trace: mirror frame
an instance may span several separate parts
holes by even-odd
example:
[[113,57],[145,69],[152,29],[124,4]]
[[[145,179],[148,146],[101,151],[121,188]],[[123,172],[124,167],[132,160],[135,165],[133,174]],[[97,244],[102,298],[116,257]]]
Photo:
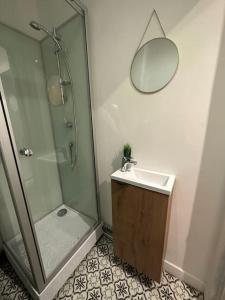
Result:
[[[177,72],[180,60],[179,57],[180,59],[178,48],[174,41],[173,41],[165,36],[163,37],[157,37],[150,40],[149,40],[142,45],[136,52],[133,58],[130,68],[130,81],[132,82],[132,86],[139,92],[145,94],[153,94],[158,92],[165,88],[173,79],[175,76]],[[177,54],[178,60],[176,68],[173,74],[169,80],[160,88],[156,90],[152,91],[145,91],[141,90],[137,87],[136,86],[132,79],[132,67],[134,63],[135,59],[137,56],[140,50],[142,49],[148,44],[155,40],[159,40],[157,39],[166,39],[170,41],[175,47],[177,51]]]

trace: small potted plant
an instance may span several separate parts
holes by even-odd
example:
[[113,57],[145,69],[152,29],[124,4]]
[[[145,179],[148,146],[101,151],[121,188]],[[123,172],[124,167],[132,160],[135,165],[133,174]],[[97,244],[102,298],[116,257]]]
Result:
[[123,148],[123,157],[126,161],[130,161],[132,157],[131,156],[131,151],[132,153],[131,146],[129,144],[125,144]]
[[132,166],[137,164],[137,162],[133,160],[131,155],[132,151],[131,146],[129,144],[125,144],[123,148],[123,155],[122,162],[122,166],[121,170],[122,172],[131,171]]

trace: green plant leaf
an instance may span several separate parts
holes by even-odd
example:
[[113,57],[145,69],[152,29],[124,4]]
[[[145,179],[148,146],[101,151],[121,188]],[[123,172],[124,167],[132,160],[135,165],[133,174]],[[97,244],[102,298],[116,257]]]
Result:
[[130,145],[129,144],[125,144],[123,148],[123,156],[126,158],[130,159],[131,158],[131,154],[132,150]]

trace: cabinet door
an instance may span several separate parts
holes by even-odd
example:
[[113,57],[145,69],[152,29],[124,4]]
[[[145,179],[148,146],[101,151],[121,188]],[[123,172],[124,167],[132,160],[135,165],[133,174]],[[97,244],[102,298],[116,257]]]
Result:
[[114,253],[128,263],[136,267],[138,271],[150,276],[153,280],[160,281],[162,269],[165,244],[166,240],[167,215],[168,211],[169,197],[162,194],[112,180],[112,201],[113,223],[113,237]]

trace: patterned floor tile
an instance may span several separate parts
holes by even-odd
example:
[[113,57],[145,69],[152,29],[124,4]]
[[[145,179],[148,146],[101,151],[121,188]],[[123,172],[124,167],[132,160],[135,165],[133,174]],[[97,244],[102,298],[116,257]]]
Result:
[[[91,250],[86,257],[64,284],[53,300],[122,300],[126,299],[137,300],[195,300],[200,299],[201,294],[195,289],[189,286],[172,275],[166,272],[163,273],[162,279],[160,284],[153,281],[148,277],[143,274],[139,274],[135,268],[126,263],[124,263],[117,257],[113,256],[113,248],[111,240],[103,236]],[[31,299],[20,281],[7,261],[3,260],[0,264],[0,299],[9,300],[24,300]]]
[[103,286],[102,288],[102,292],[103,298],[105,300],[115,300],[117,299],[116,296],[114,285],[113,283],[109,284],[107,286]]
[[0,299],[3,300],[12,300],[10,299],[17,300],[31,300],[31,298],[22,283],[19,279],[11,266],[4,255],[1,255],[0,258]]

